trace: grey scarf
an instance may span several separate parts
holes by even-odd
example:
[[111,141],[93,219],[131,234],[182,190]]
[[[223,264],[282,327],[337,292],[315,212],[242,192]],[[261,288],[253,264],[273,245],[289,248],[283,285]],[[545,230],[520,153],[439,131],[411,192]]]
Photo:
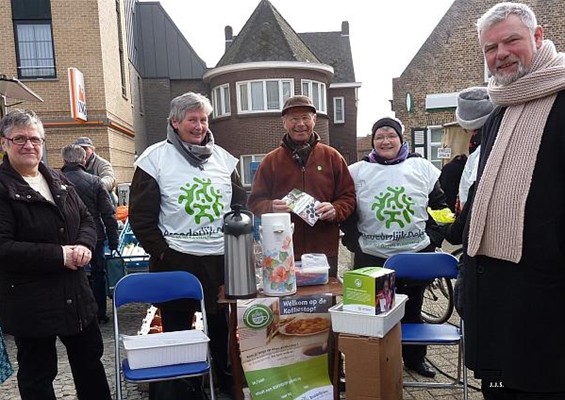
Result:
[[192,166],[197,167],[201,170],[204,169],[203,165],[207,162],[212,153],[214,145],[214,138],[212,133],[209,129],[203,142],[199,145],[190,144],[182,141],[172,126],[168,123],[167,130],[167,140],[170,141],[177,150]]

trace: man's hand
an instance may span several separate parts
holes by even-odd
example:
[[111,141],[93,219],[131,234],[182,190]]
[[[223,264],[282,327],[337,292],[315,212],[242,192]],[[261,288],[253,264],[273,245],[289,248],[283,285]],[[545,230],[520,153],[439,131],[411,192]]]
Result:
[[283,200],[278,199],[274,199],[272,202],[272,208],[274,213],[277,213],[290,212],[291,210],[288,206],[287,202]]
[[318,204],[315,210],[315,212],[319,215],[319,219],[321,220],[325,220],[329,222],[335,221],[336,217],[336,211],[334,207],[331,203],[327,202],[323,202]]

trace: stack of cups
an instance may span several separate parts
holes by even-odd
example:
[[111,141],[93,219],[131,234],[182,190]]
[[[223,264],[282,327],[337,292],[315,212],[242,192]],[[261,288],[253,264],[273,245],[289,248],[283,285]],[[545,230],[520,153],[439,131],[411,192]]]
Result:
[[296,293],[297,287],[296,282],[294,256],[292,237],[293,233],[293,225],[291,221],[289,213],[268,213],[261,216],[261,225],[260,229],[263,258],[263,286],[264,294],[271,296],[284,296]]

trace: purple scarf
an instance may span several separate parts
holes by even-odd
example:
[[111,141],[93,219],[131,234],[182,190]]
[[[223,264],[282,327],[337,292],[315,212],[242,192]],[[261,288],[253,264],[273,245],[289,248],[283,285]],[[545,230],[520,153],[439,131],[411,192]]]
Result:
[[373,163],[377,163],[385,165],[392,165],[400,163],[404,161],[408,156],[408,145],[405,141],[401,146],[401,147],[396,157],[392,159],[386,159],[378,155],[374,148],[367,157],[369,162]]

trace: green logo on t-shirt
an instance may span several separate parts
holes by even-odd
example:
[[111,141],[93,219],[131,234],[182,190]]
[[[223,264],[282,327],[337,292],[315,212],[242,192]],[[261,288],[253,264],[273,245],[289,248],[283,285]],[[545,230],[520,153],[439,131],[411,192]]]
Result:
[[196,223],[200,224],[202,219],[206,218],[211,222],[220,217],[224,208],[224,206],[220,200],[222,197],[221,192],[213,187],[210,179],[202,179],[194,177],[192,185],[188,183],[179,189],[185,193],[179,196],[178,201],[179,204],[185,203],[184,209],[189,215],[193,215]]
[[385,222],[386,229],[389,229],[393,223],[397,224],[400,228],[404,228],[406,224],[411,222],[411,215],[415,215],[413,210],[414,202],[410,197],[406,195],[404,187],[392,187],[388,186],[386,191],[375,197],[375,202],[371,205],[371,210],[375,210],[375,214],[378,221]]

